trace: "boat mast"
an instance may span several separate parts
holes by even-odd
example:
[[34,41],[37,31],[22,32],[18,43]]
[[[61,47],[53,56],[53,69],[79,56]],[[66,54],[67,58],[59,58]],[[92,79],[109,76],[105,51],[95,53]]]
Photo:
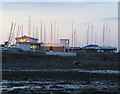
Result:
[[51,44],[52,42],[52,23],[51,25]]
[[54,27],[54,43],[56,43],[56,22],[55,20]]
[[34,37],[34,25],[33,27],[33,39]]
[[57,28],[57,41],[59,44],[59,28]]
[[29,36],[31,37],[31,16],[29,16],[29,20],[28,27]]
[[22,37],[23,35],[23,25],[21,26],[22,28]]
[[72,21],[72,52],[73,50],[73,19]]
[[89,43],[89,23],[88,25],[87,36],[87,46]]
[[42,19],[41,21],[41,44],[42,42]]
[[13,41],[14,33],[15,28],[16,24],[15,22],[13,29],[13,31],[11,35],[10,43]]
[[93,37],[93,24],[92,26],[91,37],[91,43],[92,45]]
[[44,43],[46,43],[46,22],[44,25]]
[[105,30],[106,34],[106,47],[108,44],[108,37],[107,32],[108,34],[107,30],[108,32],[108,24],[106,22],[106,32]]
[[110,33],[111,29],[109,25],[109,47],[110,45]]

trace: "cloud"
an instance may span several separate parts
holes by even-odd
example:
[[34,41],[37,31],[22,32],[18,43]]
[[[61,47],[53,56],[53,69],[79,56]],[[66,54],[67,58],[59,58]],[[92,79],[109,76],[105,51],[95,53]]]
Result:
[[106,18],[100,19],[103,21],[112,21],[120,19],[120,18],[116,17],[108,17],[110,18]]

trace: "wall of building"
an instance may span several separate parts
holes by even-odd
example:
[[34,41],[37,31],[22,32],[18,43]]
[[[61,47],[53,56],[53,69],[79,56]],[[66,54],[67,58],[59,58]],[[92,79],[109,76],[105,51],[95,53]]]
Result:
[[60,44],[64,46],[65,47],[64,50],[65,52],[67,48],[69,52],[69,39],[60,39]]
[[25,51],[30,50],[30,46],[31,48],[30,44],[24,44],[20,43],[19,45],[18,43],[18,48],[20,48],[24,50]]
[[69,39],[60,39],[60,44],[61,44],[66,47],[69,47]]
[[41,46],[41,44],[37,43],[39,44],[31,44],[31,50],[40,50]]
[[64,47],[52,47],[52,49],[51,49],[50,45],[49,47],[41,47],[41,50],[54,52],[64,52]]

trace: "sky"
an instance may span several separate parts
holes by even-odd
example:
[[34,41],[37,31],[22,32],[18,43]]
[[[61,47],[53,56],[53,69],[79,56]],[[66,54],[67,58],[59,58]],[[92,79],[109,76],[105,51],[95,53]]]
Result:
[[[41,27],[41,19],[43,24],[43,28],[46,27],[46,39],[47,43],[51,43],[51,23],[53,27],[53,43],[58,43],[58,37],[57,33],[59,32],[59,38],[69,38],[70,40],[70,45],[73,45],[71,44],[72,38],[72,20],[73,22],[73,27],[75,32],[75,46],[79,46],[81,47],[86,45],[87,35],[86,33],[88,28],[88,23],[89,25],[89,44],[91,44],[91,40],[92,24],[93,26],[93,32],[92,43],[95,44],[95,43],[101,46],[103,45],[102,40],[103,42],[103,24],[107,24],[108,29],[105,33],[105,44],[106,46],[110,45],[116,47],[118,46],[118,3],[116,2],[6,2],[2,3],[2,11],[0,11],[0,14],[2,14],[2,23],[0,23],[2,27],[2,39],[0,43],[2,43],[7,40],[10,32],[11,23],[13,22],[16,23],[15,34],[16,36],[17,32],[18,26],[23,25],[23,29],[24,35],[28,35],[28,27],[29,15],[31,18],[31,33],[33,33],[33,25],[34,27],[34,32],[36,32],[33,36],[40,39],[40,34],[39,34]],[[43,34],[43,42],[44,40],[44,32]],[[95,32],[96,34],[96,39],[95,36]],[[56,22],[56,27],[55,25]],[[110,39],[110,44],[109,42]]]

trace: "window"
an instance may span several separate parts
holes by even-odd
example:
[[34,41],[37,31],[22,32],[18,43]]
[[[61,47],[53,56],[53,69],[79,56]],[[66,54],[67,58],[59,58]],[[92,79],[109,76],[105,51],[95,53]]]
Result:
[[50,47],[49,50],[52,51],[53,49],[53,47]]

